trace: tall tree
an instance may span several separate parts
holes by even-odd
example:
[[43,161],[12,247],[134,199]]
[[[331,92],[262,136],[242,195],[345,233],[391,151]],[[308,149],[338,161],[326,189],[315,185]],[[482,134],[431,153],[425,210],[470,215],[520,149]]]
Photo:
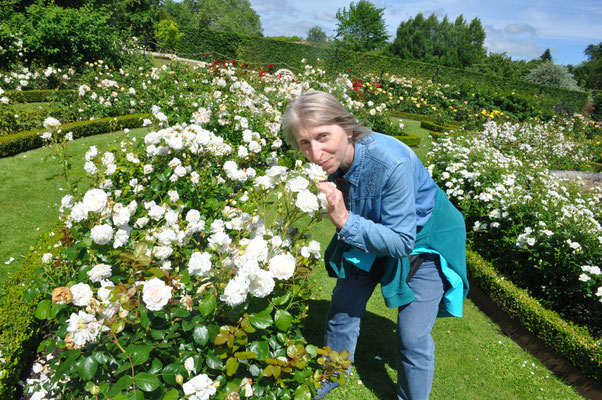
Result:
[[312,26],[314,27],[310,28],[307,34],[307,41],[311,42],[324,43],[327,41],[327,36],[325,32],[323,31],[321,27],[317,26]]
[[550,49],[548,47],[540,57],[540,60],[553,62],[553,60]]
[[161,17],[166,18],[168,15],[174,18],[182,30],[189,29],[213,29],[242,34],[258,36],[262,36],[262,28],[259,16],[251,6],[249,0],[185,0],[181,1],[167,0],[162,9],[163,13],[168,14]]
[[385,45],[388,38],[383,13],[385,8],[378,8],[372,3],[366,0],[360,0],[357,4],[351,2],[347,11],[346,7],[337,11],[336,16],[338,21],[336,37],[342,48],[353,51],[368,51],[377,49],[381,49]]
[[389,53],[408,59],[413,59],[456,67],[465,67],[483,61],[486,57],[486,51],[484,47],[485,33],[479,18],[474,18],[469,25],[461,14],[452,24],[446,15],[440,23],[433,13],[426,20],[420,12],[415,17],[401,23],[398,28],[396,36],[392,44],[388,49]]

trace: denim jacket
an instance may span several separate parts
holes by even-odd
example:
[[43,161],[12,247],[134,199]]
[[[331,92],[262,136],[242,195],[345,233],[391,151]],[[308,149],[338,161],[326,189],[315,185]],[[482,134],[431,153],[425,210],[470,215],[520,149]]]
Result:
[[344,176],[348,186],[345,195],[346,204],[350,213],[347,221],[337,234],[337,238],[365,252],[381,256],[388,256],[400,259],[409,255],[413,249],[417,228],[425,225],[433,210],[437,186],[413,151],[402,142],[392,137],[377,133],[373,133],[358,140],[355,144],[355,157],[349,170]]
[[[397,307],[410,302],[415,298],[405,281],[409,268],[407,257],[417,247],[432,249],[449,260],[451,269],[459,275],[460,304],[468,289],[465,260],[465,231],[463,218],[437,186],[413,151],[403,143],[395,138],[377,133],[373,133],[355,142],[355,157],[349,170],[343,177],[346,182],[344,193],[345,202],[350,214],[345,224],[334,236],[325,253],[325,262],[330,275],[345,279],[355,267],[369,271],[376,256],[385,257],[387,267],[380,283],[387,307]],[[438,210],[435,214],[437,221],[430,221],[437,200]],[[329,178],[335,181],[342,174],[338,171]],[[425,229],[418,243],[416,235]]]

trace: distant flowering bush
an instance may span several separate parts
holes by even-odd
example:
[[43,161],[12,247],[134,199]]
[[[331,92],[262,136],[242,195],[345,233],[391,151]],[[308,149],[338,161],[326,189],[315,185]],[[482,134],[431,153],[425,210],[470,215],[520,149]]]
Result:
[[602,310],[602,276],[599,269],[602,258],[602,191],[583,192],[579,186],[562,181],[550,174],[549,168],[565,163],[580,164],[586,157],[582,145],[570,141],[559,132],[548,130],[546,126],[513,125],[488,123],[481,133],[445,137],[436,142],[430,155],[430,172],[465,215],[467,226],[472,232],[470,239],[479,251],[495,260],[495,265],[515,283],[527,288],[546,304],[575,321],[588,325],[598,333],[602,333],[602,326],[597,325],[594,316]]

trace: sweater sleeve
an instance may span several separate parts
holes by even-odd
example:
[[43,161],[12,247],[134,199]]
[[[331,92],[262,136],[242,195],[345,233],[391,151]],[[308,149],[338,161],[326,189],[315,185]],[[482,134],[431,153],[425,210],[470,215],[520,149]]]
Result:
[[392,171],[385,183],[382,190],[381,200],[380,221],[374,222],[351,211],[345,224],[337,234],[339,239],[366,252],[383,256],[388,256],[400,259],[410,254],[414,245],[416,234],[416,214],[415,185],[410,160],[402,160]]

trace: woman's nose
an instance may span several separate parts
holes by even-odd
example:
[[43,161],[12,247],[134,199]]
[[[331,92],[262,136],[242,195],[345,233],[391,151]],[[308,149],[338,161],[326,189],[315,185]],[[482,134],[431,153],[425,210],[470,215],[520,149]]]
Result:
[[312,143],[310,151],[310,157],[311,157],[310,161],[314,163],[320,161],[321,151],[321,147],[319,143]]

